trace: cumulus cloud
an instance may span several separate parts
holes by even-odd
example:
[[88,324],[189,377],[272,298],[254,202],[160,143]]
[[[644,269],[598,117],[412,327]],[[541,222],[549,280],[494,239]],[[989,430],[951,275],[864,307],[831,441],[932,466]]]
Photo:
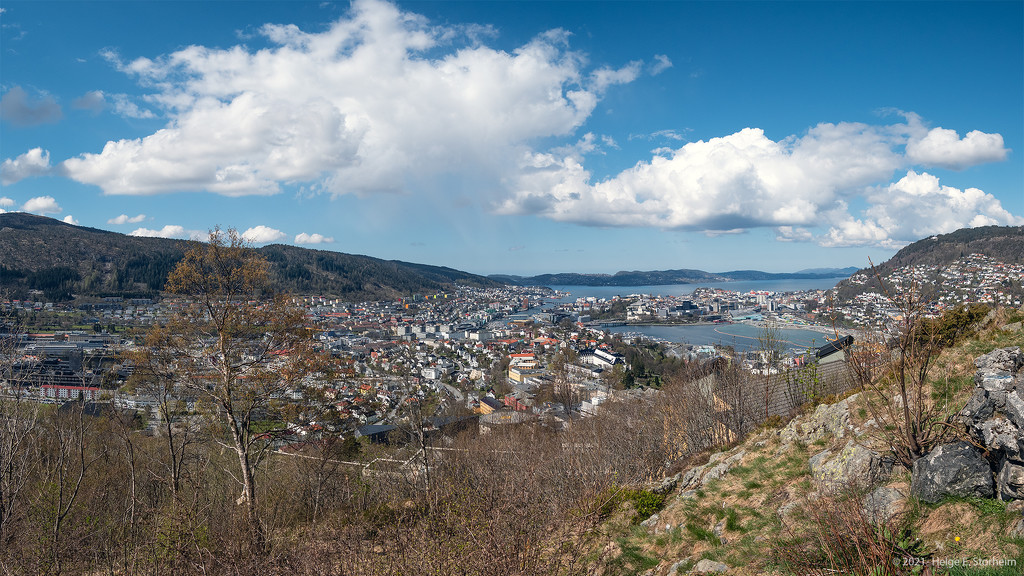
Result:
[[923,138],[910,140],[906,146],[907,157],[915,163],[959,170],[979,164],[1005,160],[1008,152],[1004,145],[1003,137],[999,134],[988,134],[975,130],[968,133],[961,139],[955,130],[935,128],[927,132]]
[[143,228],[139,228],[129,233],[130,236],[145,237],[151,237],[175,239],[184,239],[201,240],[206,239],[207,235],[201,231],[193,230],[188,230],[179,225],[166,225],[158,230]]
[[67,215],[67,216],[63,218],[63,222],[76,226],[79,225],[79,221],[75,219],[72,215]]
[[[580,150],[560,149],[545,153],[531,152],[521,156],[521,171],[514,192],[496,208],[500,213],[533,214],[560,221],[597,226],[653,227],[699,231],[716,235],[760,227],[775,227],[778,241],[814,241],[827,246],[863,245],[898,246],[926,235],[986,224],[1010,224],[1024,221],[1006,211],[995,197],[972,187],[963,191],[939,185],[936,177],[911,171],[893,185],[878,185],[913,163],[941,157],[936,142],[945,142],[959,153],[942,157],[948,167],[1005,155],[1001,136],[978,133],[960,140],[953,131],[924,128],[916,116],[908,114],[906,124],[876,126],[858,123],[819,124],[803,134],[776,141],[768,138],[761,129],[748,128],[727,136],[656,150],[653,157],[609,178],[596,182],[584,165]],[[859,218],[851,215],[847,199],[862,198],[869,206]]]
[[47,94],[42,94],[36,99],[31,98],[21,86],[14,86],[0,98],[0,118],[17,126],[31,126],[41,124],[58,122],[62,117],[62,112],[60,106],[53,97]]
[[8,207],[12,206],[16,203],[13,199],[5,197],[0,197],[0,207]]
[[311,244],[334,243],[334,237],[326,237],[317,233],[311,234],[301,233],[295,236],[294,242],[297,244]]
[[870,206],[864,211],[862,218],[854,218],[845,212],[845,204],[838,213],[835,224],[819,242],[827,246],[842,246],[875,244],[891,248],[898,248],[924,237],[952,232],[960,228],[993,225],[1024,225],[1024,218],[1015,216],[1004,209],[998,199],[976,188],[959,189],[941,185],[938,178],[928,173],[918,173],[912,170],[897,182],[874,189],[866,196]]
[[53,214],[57,214],[63,211],[54,198],[50,196],[43,196],[33,198],[26,202],[22,207],[23,211],[42,215]]
[[118,225],[122,225],[128,223],[138,223],[143,221],[147,218],[145,214],[139,214],[135,216],[130,217],[126,214],[122,214],[118,216],[107,221],[108,224]]
[[143,138],[108,142],[101,152],[69,159],[63,164],[71,178],[101,187],[106,194],[149,194],[200,189],[224,195],[274,194],[286,183],[316,182],[334,194],[406,190],[411,182],[429,184],[432,178],[473,167],[482,181],[499,182],[517,167],[508,160],[519,156],[530,142],[547,137],[569,135],[590,116],[605,89],[634,80],[643,68],[640,62],[588,71],[584,57],[568,48],[568,32],[550,31],[508,52],[482,45],[488,36],[475,27],[433,26],[424,18],[377,0],[356,0],[349,13],[324,31],[306,32],[293,25],[266,25],[259,31],[273,46],[257,51],[239,45],[222,50],[194,45],[169,55],[123,62],[117,54],[107,51],[103,57],[153,91],[146,100],[172,118],[164,129]]
[[35,148],[13,159],[5,159],[0,168],[0,181],[4,185],[10,185],[26,178],[47,174],[51,170],[49,152],[39,148]]
[[820,124],[802,137],[776,141],[767,138],[762,130],[749,128],[725,137],[693,142],[644,162],[609,179],[594,183],[578,158],[535,153],[525,156],[518,191],[498,209],[506,213],[534,213],[557,220],[603,226],[652,226],[665,228],[721,231],[758,226],[812,225],[820,218],[819,207],[834,201],[839,190],[889,178],[902,162],[894,149],[891,131],[862,124]]
[[247,229],[240,235],[243,239],[254,244],[262,244],[274,242],[285,238],[286,234],[281,231],[262,225]]

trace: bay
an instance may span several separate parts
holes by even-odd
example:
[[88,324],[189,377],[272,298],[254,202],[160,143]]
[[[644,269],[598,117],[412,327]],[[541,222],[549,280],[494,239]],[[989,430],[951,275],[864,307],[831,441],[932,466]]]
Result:
[[[550,305],[575,302],[579,298],[591,297],[603,299],[634,294],[646,294],[656,296],[687,296],[700,287],[709,287],[744,293],[752,291],[793,292],[812,290],[824,290],[832,288],[843,278],[825,278],[719,282],[667,285],[631,286],[579,286],[559,285],[550,287],[568,295],[560,299],[552,300]],[[632,325],[614,326],[606,328],[609,332],[627,334],[641,334],[653,339],[698,346],[705,345],[733,346],[738,352],[755,350],[760,347],[758,339],[763,329],[759,325],[751,323],[724,323],[720,324],[679,325]],[[826,341],[826,332],[811,329],[781,326],[779,335],[788,350],[797,352],[824,345]]]

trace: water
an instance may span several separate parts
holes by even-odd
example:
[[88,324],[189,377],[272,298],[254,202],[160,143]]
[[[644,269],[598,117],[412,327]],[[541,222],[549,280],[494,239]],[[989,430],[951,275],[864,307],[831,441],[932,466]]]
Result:
[[[698,287],[714,287],[736,292],[762,291],[779,292],[791,292],[811,290],[823,290],[833,288],[842,278],[798,279],[699,283],[675,285],[623,286],[576,286],[556,285],[550,287],[571,295],[553,302],[547,306],[574,302],[579,298],[592,296],[599,299],[632,294],[648,294],[658,296],[684,296],[690,294]],[[614,333],[638,333],[658,340],[695,345],[714,345],[733,346],[740,352],[760,349],[759,338],[763,329],[758,325],[741,323],[706,325],[654,325],[650,326],[632,325],[609,327],[608,330]],[[780,327],[779,336],[789,351],[802,351],[812,347],[820,347],[826,343],[825,332],[801,328]]]
[[[654,339],[694,345],[709,345],[732,346],[739,352],[757,350],[761,348],[759,341],[763,329],[759,326],[743,323],[729,323],[708,325],[653,325],[649,326],[637,325],[612,326],[606,329],[613,333],[633,333],[642,334]],[[801,352],[809,348],[823,346],[826,342],[826,332],[800,328],[791,328],[779,326],[778,336],[787,350]]]

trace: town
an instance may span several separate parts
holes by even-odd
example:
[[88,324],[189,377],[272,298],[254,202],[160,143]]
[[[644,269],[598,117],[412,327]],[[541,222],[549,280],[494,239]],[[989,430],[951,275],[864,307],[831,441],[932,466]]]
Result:
[[[318,296],[292,297],[292,304],[301,307],[318,345],[342,367],[330,380],[318,382],[321,419],[287,423],[291,434],[279,443],[298,442],[327,427],[335,433],[381,441],[407,421],[407,406],[431,399],[437,413],[453,418],[473,416],[482,428],[538,420],[558,428],[594,414],[608,400],[642,393],[659,385],[661,373],[639,372],[628,361],[630,347],[658,345],[671,362],[706,362],[722,356],[736,356],[754,374],[800,366],[816,350],[788,352],[769,359],[763,350],[740,355],[721,346],[658,342],[634,333],[616,334],[608,329],[617,325],[741,322],[820,329],[838,335],[834,319],[837,315],[853,326],[872,327],[900,312],[889,298],[875,292],[862,293],[845,305],[837,305],[834,290],[734,292],[723,288],[698,288],[686,296],[623,295],[609,298],[573,297],[547,288],[507,286],[499,289],[460,287],[450,292],[415,296],[393,301],[350,303]],[[140,345],[147,330],[166,321],[181,304],[172,297],[159,300],[106,298],[74,305],[14,300],[2,302],[5,316],[58,325],[72,323],[86,328],[29,332],[8,335],[3,392],[52,403],[79,399],[142,412],[153,427],[159,421],[159,397],[131,385],[134,367],[125,354]],[[1004,264],[974,253],[941,270],[931,267],[898,268],[889,279],[897,288],[926,283],[939,276],[947,289],[936,293],[927,310],[933,315],[962,302],[982,302],[1019,306],[1024,266]],[[852,276],[852,284],[867,282],[866,274]],[[194,407],[196,399],[183,393],[185,404]],[[313,402],[296,391],[295,400]]]

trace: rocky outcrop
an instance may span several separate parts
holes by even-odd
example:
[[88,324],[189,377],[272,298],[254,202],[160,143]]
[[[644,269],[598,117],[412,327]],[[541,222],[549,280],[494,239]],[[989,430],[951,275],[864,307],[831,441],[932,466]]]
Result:
[[809,462],[813,476],[819,485],[827,487],[850,486],[868,487],[887,479],[893,468],[894,460],[890,457],[885,457],[851,440],[845,446],[834,458],[827,450],[811,458]]
[[911,487],[911,493],[923,501],[934,503],[947,496],[966,497],[972,496],[990,498],[994,496],[994,486],[992,474],[989,464],[980,451],[967,442],[959,442],[940,446],[914,463]]
[[976,359],[975,388],[960,417],[970,436],[987,451],[990,470],[995,478],[997,496],[1002,500],[1024,499],[1024,372],[1024,356],[1019,347],[997,349]]
[[825,440],[833,436],[841,439],[851,429],[850,418],[850,407],[858,395],[853,395],[837,403],[828,405],[824,404],[818,406],[812,415],[805,419],[794,419],[779,433],[781,444],[785,447],[797,440],[807,443],[812,443],[819,440]]

